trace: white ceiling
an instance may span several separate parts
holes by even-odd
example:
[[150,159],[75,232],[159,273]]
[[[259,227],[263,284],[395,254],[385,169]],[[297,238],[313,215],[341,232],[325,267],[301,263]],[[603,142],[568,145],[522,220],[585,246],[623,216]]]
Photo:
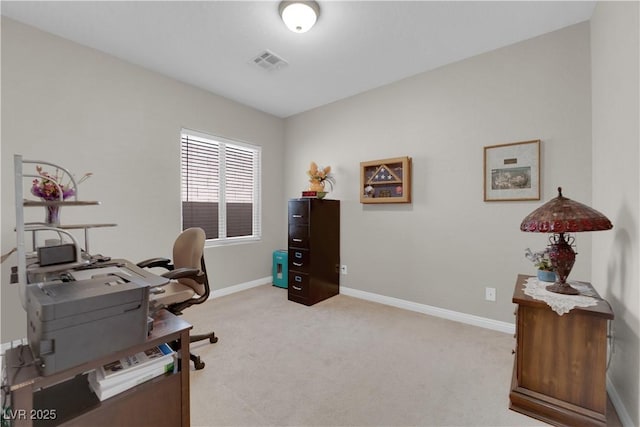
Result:
[[[308,33],[296,34],[287,29],[278,16],[278,1],[78,1],[58,2],[1,1],[3,15],[110,54],[130,62],[280,117],[286,117],[438,67],[589,19],[595,6],[595,1],[489,2],[471,1],[352,1],[318,0],[321,11],[317,24]],[[267,49],[286,60],[289,65],[279,70],[267,71],[252,64],[252,58]]]

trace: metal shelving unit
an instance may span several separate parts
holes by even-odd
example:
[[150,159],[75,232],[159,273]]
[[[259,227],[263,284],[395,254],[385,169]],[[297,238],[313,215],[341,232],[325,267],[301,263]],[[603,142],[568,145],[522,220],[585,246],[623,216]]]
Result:
[[[88,254],[89,246],[88,230],[92,228],[109,227],[117,226],[114,224],[73,224],[52,226],[43,222],[29,223],[24,223],[24,207],[66,206],[85,206],[100,205],[99,201],[84,201],[78,200],[78,185],[73,175],[65,168],[57,164],[40,160],[23,160],[22,155],[16,154],[14,160],[15,201],[16,215],[16,249],[18,261],[17,270],[17,280],[21,288],[20,296],[23,307],[25,306],[25,291],[29,273],[43,273],[66,270],[88,264],[88,260],[83,259],[81,247],[76,238],[68,230],[84,229],[84,249]],[[37,249],[37,235],[38,231],[52,231],[68,237],[74,243],[76,250],[74,262],[45,267],[41,267],[33,262],[27,263],[28,258],[34,257],[32,253],[27,252],[25,244],[27,231],[32,233],[32,252]],[[49,180],[59,187],[60,200],[49,201],[37,200],[27,200],[24,196],[24,178],[43,178],[39,175],[24,172],[24,166],[27,164],[47,165],[63,172],[63,178],[68,179],[73,190],[72,200],[63,200],[60,183],[49,177]]]

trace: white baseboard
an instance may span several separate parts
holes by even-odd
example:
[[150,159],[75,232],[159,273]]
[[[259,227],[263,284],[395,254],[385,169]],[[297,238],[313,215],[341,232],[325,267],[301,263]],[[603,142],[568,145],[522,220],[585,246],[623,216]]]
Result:
[[[344,295],[375,302],[429,315],[435,316],[476,326],[511,334],[515,334],[515,325],[510,323],[495,320],[427,305],[359,290],[342,286],[340,286],[340,293]],[[272,283],[272,277],[265,277],[256,280],[212,291],[210,298],[217,298],[266,284]]]
[[227,287],[217,290],[212,291],[210,295],[209,299],[222,297],[228,295],[262,285],[272,283],[272,277],[270,276],[232,286]]
[[634,427],[635,425],[632,420],[630,415],[626,409],[613,383],[607,374],[606,381],[607,387],[607,391],[612,403],[615,408],[622,425],[625,427]]
[[495,320],[469,314],[454,311],[391,297],[381,295],[341,286],[340,291],[341,294],[408,310],[464,323],[485,328],[511,334],[515,334],[515,324]]

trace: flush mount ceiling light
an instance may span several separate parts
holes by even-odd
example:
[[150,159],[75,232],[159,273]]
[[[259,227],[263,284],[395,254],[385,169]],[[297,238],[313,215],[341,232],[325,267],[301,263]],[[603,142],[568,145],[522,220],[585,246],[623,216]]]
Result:
[[306,32],[313,27],[319,15],[319,6],[317,2],[313,1],[282,1],[279,6],[279,12],[286,26],[292,31],[296,33],[302,33]]

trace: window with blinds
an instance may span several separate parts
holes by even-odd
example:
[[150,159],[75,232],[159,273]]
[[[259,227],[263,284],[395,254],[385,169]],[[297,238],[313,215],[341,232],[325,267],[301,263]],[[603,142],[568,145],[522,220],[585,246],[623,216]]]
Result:
[[260,222],[260,183],[261,149],[257,146],[199,133],[192,131],[183,130],[181,134],[181,182],[182,226],[183,230],[192,227],[204,228],[207,239],[221,242],[259,239],[261,235]]

